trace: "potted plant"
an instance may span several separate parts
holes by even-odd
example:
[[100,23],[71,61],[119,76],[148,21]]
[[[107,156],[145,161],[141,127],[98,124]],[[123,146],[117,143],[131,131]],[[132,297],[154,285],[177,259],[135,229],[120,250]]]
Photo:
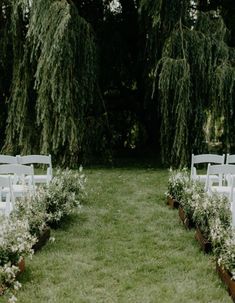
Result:
[[168,182],[168,188],[166,193],[167,199],[167,204],[168,204],[170,208],[178,208],[180,202],[182,197],[183,192],[187,184],[190,180],[190,176],[188,170],[184,168],[180,170],[174,170],[170,169],[170,174]]
[[234,302],[235,302],[235,231],[231,227],[226,234],[222,231],[221,238],[223,235],[223,242],[222,244],[217,251],[218,251],[217,255],[216,270],[219,275],[221,279],[225,284]]
[[[9,217],[1,216],[0,221],[0,285],[0,292],[2,293],[11,287],[18,289],[20,285],[16,280],[17,275],[19,272],[24,270],[24,257],[28,255],[32,255],[33,253],[32,247],[36,240],[36,238],[31,235],[29,231],[29,225],[27,220],[20,220],[14,217]],[[11,294],[10,290],[8,294]]]
[[47,220],[48,224],[53,227],[58,227],[62,219],[71,214],[78,211],[81,206],[81,201],[83,201],[86,196],[85,186],[86,178],[81,169],[78,172],[67,169],[62,171],[58,170],[56,175],[50,183],[46,189],[45,194],[41,197],[44,201],[48,217]]
[[216,239],[214,236],[215,228],[214,230],[216,220],[219,220],[222,226],[225,228],[230,225],[231,220],[231,216],[230,205],[228,198],[224,196],[217,193],[207,194],[209,193],[205,193],[195,200],[194,207],[193,219],[195,222],[197,227],[195,237],[204,251],[207,252],[211,251],[212,245],[216,247]]
[[202,184],[198,181],[194,180],[190,180],[184,190],[183,190],[179,208],[179,216],[186,228],[191,228],[195,226],[195,224],[193,218],[194,207],[195,201],[197,201],[204,193],[204,188]]
[[22,220],[26,220],[29,225],[29,231],[31,235],[37,239],[32,248],[35,251],[39,250],[42,246],[46,244],[46,243],[50,237],[50,229],[46,224],[48,216],[46,208],[45,200],[42,198],[45,194],[45,189],[41,186],[34,195],[29,195],[22,198],[16,201],[14,210],[11,214],[11,216]]

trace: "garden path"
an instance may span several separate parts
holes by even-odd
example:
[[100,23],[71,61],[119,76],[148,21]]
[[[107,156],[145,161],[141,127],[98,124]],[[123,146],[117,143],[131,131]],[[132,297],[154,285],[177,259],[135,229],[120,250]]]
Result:
[[179,221],[177,211],[168,209],[165,203],[164,193],[166,189],[168,174],[167,170],[148,168],[131,168],[97,169],[84,170],[87,176],[88,200],[84,205],[79,215],[75,215],[60,229],[52,232],[56,239],[54,243],[49,243],[40,253],[36,254],[32,261],[28,260],[26,273],[22,277],[23,287],[18,296],[18,303],[38,302],[75,303],[190,303],[223,303],[232,302],[214,270],[214,263],[211,257],[203,254],[194,239],[194,231],[186,231]]

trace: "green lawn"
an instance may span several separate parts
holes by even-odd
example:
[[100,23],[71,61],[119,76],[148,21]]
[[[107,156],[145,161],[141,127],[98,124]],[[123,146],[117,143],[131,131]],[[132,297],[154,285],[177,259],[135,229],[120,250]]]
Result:
[[[194,231],[186,231],[179,221],[177,211],[168,209],[165,203],[164,193],[166,189],[168,174],[167,170],[144,168],[130,168],[98,169],[85,170],[88,180],[88,200],[79,215],[75,215],[62,228],[52,232],[56,240],[46,246],[30,260],[26,260],[26,270],[20,278],[23,286],[17,295],[19,303],[65,303],[111,303],[115,302],[126,303],[191,303],[195,302],[208,303],[215,303],[232,302],[219,278],[215,272],[215,264],[211,256],[205,255],[199,250],[199,246],[194,239]],[[5,302],[3,297],[0,302]]]

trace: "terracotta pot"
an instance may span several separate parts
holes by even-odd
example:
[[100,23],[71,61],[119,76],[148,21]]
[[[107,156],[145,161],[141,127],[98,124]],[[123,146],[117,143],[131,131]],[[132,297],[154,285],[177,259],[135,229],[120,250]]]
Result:
[[169,195],[167,197],[167,205],[170,206],[168,207],[173,209],[174,208],[178,208],[179,207],[179,203],[176,199]]
[[207,253],[211,252],[212,248],[212,245],[210,241],[204,237],[204,236],[199,228],[197,227],[195,234],[195,238],[198,242],[202,250],[206,253]]
[[232,281],[232,276],[230,272],[229,271],[225,269],[216,262],[216,270],[219,276],[227,288],[228,291],[233,300],[234,303],[235,301],[235,282],[233,279]]
[[48,227],[46,227],[42,232],[38,238],[36,243],[34,244],[32,248],[34,251],[35,252],[39,250],[46,244],[50,237],[50,228]]
[[[17,267],[18,265],[19,270],[16,274],[16,277],[18,277],[21,273],[25,271],[25,262],[24,258],[21,258],[16,265]],[[0,296],[4,295],[4,293],[7,288],[7,286],[5,285],[0,285]]]
[[195,227],[193,221],[187,217],[182,206],[179,206],[178,210],[179,214],[179,216],[184,225],[186,229],[191,229],[191,228]]

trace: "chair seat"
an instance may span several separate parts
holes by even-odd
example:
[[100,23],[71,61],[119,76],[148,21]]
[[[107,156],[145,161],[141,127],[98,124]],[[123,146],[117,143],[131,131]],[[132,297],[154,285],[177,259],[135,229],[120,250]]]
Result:
[[[201,181],[199,182],[205,183],[206,181],[207,175],[197,175],[193,178],[196,180]],[[219,183],[219,177],[216,175],[210,175],[209,178],[211,183]]]
[[[13,185],[12,186],[12,191],[14,195],[15,198],[21,197],[27,194],[27,193],[31,194],[35,192],[35,189],[31,186],[25,185],[15,184]],[[3,195],[5,195],[9,193],[9,188],[3,188],[2,191]]]
[[210,191],[215,192],[217,192],[223,194],[229,195],[231,192],[231,187],[229,186],[211,186],[210,189]]
[[6,202],[2,202],[1,200],[0,205],[0,214],[6,215],[8,216],[13,209],[12,203]]
[[45,183],[50,182],[52,178],[50,177],[52,176],[44,175],[34,175],[35,184],[36,183]]
[[15,184],[12,186],[12,190],[15,197],[21,197],[27,194],[31,194],[35,192],[35,190],[32,186],[26,185]]
[[[34,183],[36,184],[40,184],[44,183],[49,184],[49,183],[52,179],[52,176],[48,175],[34,175]],[[28,175],[25,179],[26,179],[27,182],[29,179]]]

